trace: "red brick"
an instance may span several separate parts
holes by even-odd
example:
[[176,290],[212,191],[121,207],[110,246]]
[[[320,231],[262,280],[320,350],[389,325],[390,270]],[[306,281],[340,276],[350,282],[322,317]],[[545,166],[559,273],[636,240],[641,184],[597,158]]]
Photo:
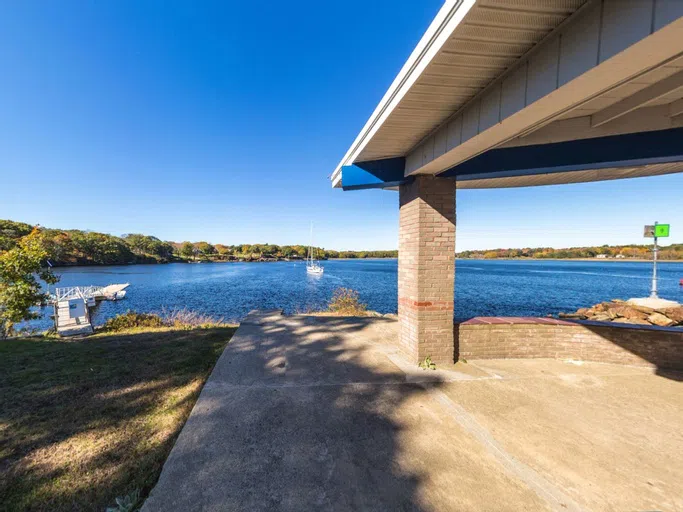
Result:
[[452,363],[454,358],[454,341],[452,324],[453,312],[455,248],[455,181],[429,176],[417,176],[411,184],[401,186],[399,196],[400,208],[399,261],[398,289],[399,293],[399,316],[401,323],[400,343],[402,347],[417,363],[429,355],[436,363]]

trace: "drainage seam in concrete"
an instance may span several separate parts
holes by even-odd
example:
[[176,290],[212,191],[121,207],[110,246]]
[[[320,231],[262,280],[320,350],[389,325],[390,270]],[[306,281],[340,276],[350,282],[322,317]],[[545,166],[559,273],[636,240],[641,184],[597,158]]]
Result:
[[566,512],[584,512],[583,508],[555,485],[547,480],[530,467],[519,461],[503,449],[491,434],[484,428],[461,406],[449,398],[446,394],[432,386],[422,386],[439,402],[452,411],[452,415],[459,425],[475,438],[510,472],[532,489],[550,505],[554,510]]

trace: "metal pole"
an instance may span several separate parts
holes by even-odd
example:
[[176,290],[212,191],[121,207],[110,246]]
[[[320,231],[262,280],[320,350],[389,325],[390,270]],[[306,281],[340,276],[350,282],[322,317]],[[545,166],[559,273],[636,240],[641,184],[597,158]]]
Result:
[[[656,299],[658,298],[657,281],[657,260],[658,254],[657,235],[654,238],[653,263],[653,271],[652,286],[650,298]],[[658,223],[655,221],[655,235],[656,233],[656,227]]]

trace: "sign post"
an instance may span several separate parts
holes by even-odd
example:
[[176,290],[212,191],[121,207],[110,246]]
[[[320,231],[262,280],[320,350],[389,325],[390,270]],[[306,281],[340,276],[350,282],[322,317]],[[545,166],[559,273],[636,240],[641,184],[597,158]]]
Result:
[[670,224],[660,224],[656,221],[653,225],[646,225],[644,229],[644,236],[650,238],[654,238],[653,259],[653,271],[652,284],[650,298],[655,299],[660,298],[658,297],[657,282],[657,276],[658,242],[658,237],[669,237]]

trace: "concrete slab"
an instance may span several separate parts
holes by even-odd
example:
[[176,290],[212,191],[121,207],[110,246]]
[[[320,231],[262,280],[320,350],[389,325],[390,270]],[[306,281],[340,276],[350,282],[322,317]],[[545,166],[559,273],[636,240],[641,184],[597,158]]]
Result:
[[653,309],[664,309],[668,308],[677,307],[681,305],[676,301],[666,299],[658,298],[646,297],[644,298],[632,298],[627,300],[627,303],[638,306],[647,307]]
[[545,360],[494,360],[475,362],[476,366],[502,378],[473,382],[448,382],[442,390],[466,410],[483,428],[492,433],[508,454],[549,478],[588,510],[683,510],[683,460],[683,434],[680,427],[683,414],[683,374],[666,374],[659,376],[651,369],[592,363],[579,363]]
[[384,318],[286,317],[272,311],[250,314],[220,358],[171,453],[143,511],[286,510],[472,510],[635,510],[683,507],[675,488],[683,478],[683,442],[675,427],[683,412],[683,383],[645,370],[594,364],[581,365],[552,361],[491,361],[454,365],[434,371],[422,371],[407,362],[396,350],[397,321]]

